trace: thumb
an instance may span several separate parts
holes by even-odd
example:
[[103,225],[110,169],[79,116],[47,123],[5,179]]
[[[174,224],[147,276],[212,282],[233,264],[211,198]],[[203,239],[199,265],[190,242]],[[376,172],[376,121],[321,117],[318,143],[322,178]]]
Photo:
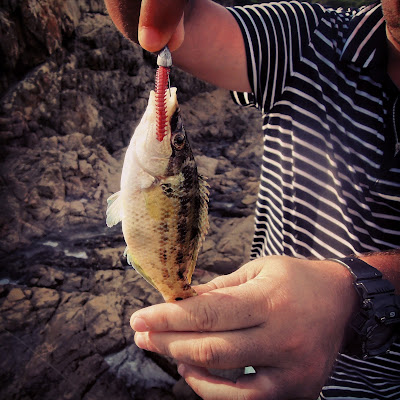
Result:
[[142,0],[138,32],[138,37],[140,45],[145,49],[151,52],[155,52],[161,50],[164,46],[168,44],[171,51],[175,50],[182,44],[184,36],[183,14],[186,4],[186,0],[164,0],[161,2],[158,0]]

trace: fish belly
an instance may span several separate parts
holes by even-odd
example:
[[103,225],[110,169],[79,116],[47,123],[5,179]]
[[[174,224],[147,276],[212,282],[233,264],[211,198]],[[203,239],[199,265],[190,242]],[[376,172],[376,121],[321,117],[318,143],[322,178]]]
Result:
[[123,200],[124,216],[122,223],[122,228],[127,245],[128,261],[130,259],[135,269],[159,291],[167,302],[175,301],[196,295],[195,291],[190,286],[191,276],[197,256],[196,250],[196,244],[193,239],[196,235],[198,223],[195,216],[199,214],[196,208],[196,200],[172,190],[166,191],[162,185],[155,185],[132,196],[128,196]]

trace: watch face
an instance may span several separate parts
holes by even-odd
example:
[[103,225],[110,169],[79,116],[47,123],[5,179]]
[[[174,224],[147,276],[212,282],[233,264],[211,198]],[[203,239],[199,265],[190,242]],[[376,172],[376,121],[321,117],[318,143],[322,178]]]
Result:
[[[392,327],[381,324],[377,322],[373,322],[373,325],[367,329],[367,335],[365,340],[364,345],[366,352],[372,356],[380,353],[388,348],[394,340],[393,337],[393,331]],[[384,350],[381,349],[384,348]]]

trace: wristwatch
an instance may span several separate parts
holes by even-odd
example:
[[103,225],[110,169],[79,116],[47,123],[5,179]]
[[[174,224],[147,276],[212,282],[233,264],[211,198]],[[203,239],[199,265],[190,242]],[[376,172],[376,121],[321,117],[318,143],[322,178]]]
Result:
[[355,279],[354,284],[360,299],[360,308],[352,318],[345,340],[342,353],[364,359],[377,356],[386,353],[397,337],[400,337],[400,296],[395,295],[395,290],[392,284],[388,281],[382,278],[381,272],[367,263],[355,257],[348,257],[337,259],[328,259],[339,263],[347,268]]

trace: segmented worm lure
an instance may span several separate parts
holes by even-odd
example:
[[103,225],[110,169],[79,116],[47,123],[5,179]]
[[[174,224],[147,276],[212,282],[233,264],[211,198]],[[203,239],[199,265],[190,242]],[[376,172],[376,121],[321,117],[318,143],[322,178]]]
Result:
[[168,85],[168,80],[170,68],[159,66],[156,73],[155,88],[156,114],[157,139],[161,142],[166,134],[167,132],[167,112],[166,101]]
[[163,139],[167,132],[167,105],[166,107],[168,85],[169,79],[169,75],[172,64],[172,59],[171,54],[167,46],[159,54],[157,60],[158,68],[156,73],[155,86],[156,114],[157,139],[161,142]]

